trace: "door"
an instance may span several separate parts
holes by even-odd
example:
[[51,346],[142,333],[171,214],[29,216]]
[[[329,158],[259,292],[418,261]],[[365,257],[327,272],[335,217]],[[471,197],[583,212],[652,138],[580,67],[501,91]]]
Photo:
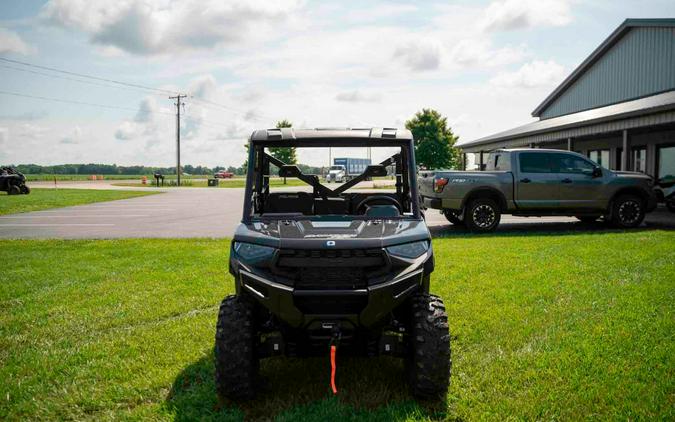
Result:
[[560,180],[560,204],[561,208],[572,210],[576,209],[585,211],[588,210],[602,210],[608,199],[605,197],[606,191],[602,186],[606,180],[604,176],[596,177],[593,176],[593,169],[598,166],[591,161],[582,157],[570,154],[558,153],[554,155],[552,165]]
[[559,192],[560,182],[557,174],[552,171],[552,157],[554,154],[550,152],[520,152],[518,155],[519,167],[519,171],[515,181],[516,185],[515,200],[519,209],[526,210],[549,209],[559,207]]

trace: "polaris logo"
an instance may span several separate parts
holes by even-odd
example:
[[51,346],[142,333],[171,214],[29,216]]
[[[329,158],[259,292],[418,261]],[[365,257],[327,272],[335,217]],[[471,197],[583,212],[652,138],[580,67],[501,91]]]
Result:
[[336,242],[332,240],[328,240],[330,241],[326,241],[326,246],[329,247],[334,247],[336,244]]

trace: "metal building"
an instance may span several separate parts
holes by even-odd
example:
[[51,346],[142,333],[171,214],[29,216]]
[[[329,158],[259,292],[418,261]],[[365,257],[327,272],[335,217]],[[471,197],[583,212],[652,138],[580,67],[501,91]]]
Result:
[[540,120],[522,126],[458,145],[464,153],[464,164],[467,168],[467,154],[474,154],[478,168],[486,159],[485,153],[496,148],[529,146],[573,150],[581,153],[609,169],[640,171],[658,178],[675,175],[675,19],[627,19],[546,98],[531,114]]

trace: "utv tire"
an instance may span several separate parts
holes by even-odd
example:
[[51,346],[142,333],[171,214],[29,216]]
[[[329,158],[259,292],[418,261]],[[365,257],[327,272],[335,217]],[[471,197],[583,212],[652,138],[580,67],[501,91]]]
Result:
[[454,225],[461,225],[464,223],[463,222],[460,218],[458,212],[447,209],[443,209],[442,213],[449,222]]
[[20,188],[22,194],[30,194],[30,188],[28,186],[24,185]]
[[576,218],[583,223],[588,224],[590,224],[595,222],[601,217],[599,216],[578,216],[574,217]]
[[232,295],[225,298],[220,306],[216,329],[215,346],[215,378],[217,390],[219,397],[235,400],[246,400],[251,399],[255,396],[259,367],[259,360],[256,349],[257,341],[257,331],[255,321],[255,306],[252,300],[244,296],[236,296]]
[[411,348],[409,357],[405,360],[408,381],[413,395],[422,399],[443,399],[447,393],[451,371],[451,360],[450,339],[447,316],[443,302],[438,296],[426,294],[417,294],[411,298]]
[[501,216],[501,212],[500,208],[496,202],[489,198],[479,198],[471,201],[469,203],[465,210],[464,222],[469,230],[480,233],[483,232],[491,232],[495,230],[499,224]]
[[21,193],[19,186],[15,185],[10,185],[8,188],[8,195],[17,195]]
[[611,217],[611,222],[613,226],[620,228],[634,228],[639,226],[645,218],[645,208],[643,200],[639,196],[627,194],[619,196],[612,202]]

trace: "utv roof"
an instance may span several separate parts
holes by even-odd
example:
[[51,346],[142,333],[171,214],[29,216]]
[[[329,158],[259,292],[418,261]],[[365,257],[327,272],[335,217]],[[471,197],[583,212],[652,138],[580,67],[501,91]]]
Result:
[[311,140],[342,139],[365,139],[404,140],[412,140],[412,134],[408,129],[386,128],[316,128],[312,129],[276,128],[268,129],[257,130],[253,132],[250,139],[253,141],[271,141],[276,140],[283,141],[294,140],[292,141]]

